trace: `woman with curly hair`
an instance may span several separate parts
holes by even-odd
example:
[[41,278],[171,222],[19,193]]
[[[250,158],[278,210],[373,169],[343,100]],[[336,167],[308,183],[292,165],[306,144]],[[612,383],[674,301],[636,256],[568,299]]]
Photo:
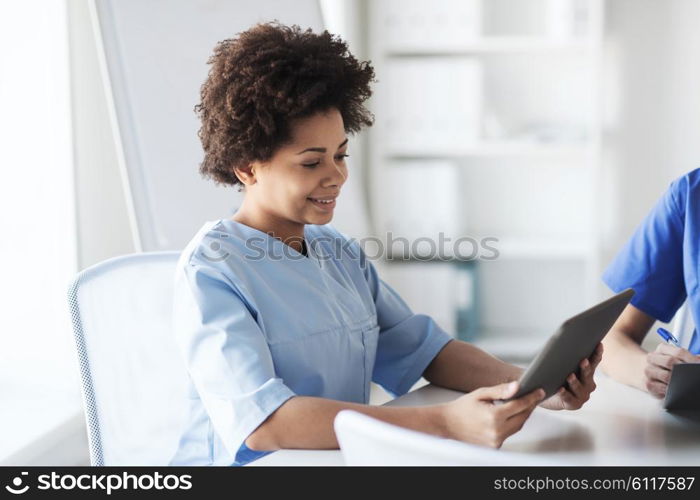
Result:
[[[201,102],[196,108],[201,120],[200,137],[205,153],[200,172],[218,183],[237,186],[244,191],[244,201],[232,217],[206,223],[183,251],[177,268],[174,313],[175,335],[189,374],[189,412],[172,464],[243,465],[277,448],[330,449],[338,446],[333,429],[334,416],[343,409],[352,409],[400,426],[495,448],[520,428],[544,395],[542,389],[498,406],[492,402],[514,396],[522,369],[501,361],[467,343],[453,339],[428,316],[413,313],[395,291],[381,280],[359,245],[329,226],[339,193],[347,179],[348,136],[373,123],[373,117],[363,104],[370,96],[374,72],[369,62],[357,62],[343,41],[325,31],[321,35],[276,23],[260,24],[218,44],[210,61],[210,72],[201,90]],[[414,408],[368,406],[371,380],[395,396],[406,393],[422,377],[435,384],[469,393],[448,404]],[[579,409],[594,388],[593,373],[601,357],[601,350],[582,362],[580,379],[572,374],[567,387],[544,404],[551,409]]]

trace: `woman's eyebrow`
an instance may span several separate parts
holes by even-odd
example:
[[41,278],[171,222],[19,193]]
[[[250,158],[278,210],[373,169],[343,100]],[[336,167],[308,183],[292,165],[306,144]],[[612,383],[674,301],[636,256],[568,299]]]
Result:
[[[308,151],[319,152],[324,153],[326,152],[326,148],[318,147],[311,147],[313,148],[308,148],[296,154],[298,155]],[[348,138],[347,138],[337,147],[340,148],[343,146],[348,142]]]

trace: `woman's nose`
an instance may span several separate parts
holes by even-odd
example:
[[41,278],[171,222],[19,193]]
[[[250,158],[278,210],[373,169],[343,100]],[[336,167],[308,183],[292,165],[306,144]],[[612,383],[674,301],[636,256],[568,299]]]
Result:
[[326,178],[323,184],[326,187],[342,186],[347,178],[347,170],[344,165],[339,165],[334,163],[332,167],[332,171],[330,175]]

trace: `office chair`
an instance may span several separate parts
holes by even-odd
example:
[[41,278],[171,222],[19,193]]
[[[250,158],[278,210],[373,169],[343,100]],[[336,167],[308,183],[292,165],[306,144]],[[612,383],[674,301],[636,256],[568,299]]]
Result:
[[91,464],[95,466],[112,465],[166,465],[177,447],[179,434],[186,414],[186,372],[171,333],[172,285],[179,252],[154,252],[121,256],[102,262],[80,272],[70,287],[68,295],[82,381],[82,392],[87,424]]
[[393,425],[351,410],[342,410],[335,418],[334,427],[345,463],[352,466],[443,466],[490,465],[494,466],[517,465],[544,465],[543,461],[527,454],[492,449],[469,444],[449,439],[445,439]]

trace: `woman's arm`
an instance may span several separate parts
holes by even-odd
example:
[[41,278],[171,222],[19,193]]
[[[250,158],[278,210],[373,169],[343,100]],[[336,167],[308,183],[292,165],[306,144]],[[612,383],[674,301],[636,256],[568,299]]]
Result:
[[654,323],[655,319],[633,306],[628,305],[604,339],[606,354],[602,367],[605,372],[619,382],[647,391],[657,398],[661,398],[665,396],[673,367],[676,363],[689,363],[698,362],[700,358],[691,354],[688,350],[662,343],[652,352],[645,351],[640,344]]
[[255,450],[269,450],[295,448],[318,449],[337,449],[338,445],[333,429],[333,421],[338,412],[344,409],[359,411],[367,415],[408,428],[442,436],[445,432],[440,421],[440,409],[436,406],[413,408],[376,407],[355,403],[350,403],[317,397],[297,396],[290,399],[281,406],[246,439],[246,446]]
[[[424,372],[424,377],[430,382],[437,385],[466,392],[479,387],[516,380],[522,375],[523,369],[504,362],[467,342],[452,340],[441,350]],[[580,408],[590,397],[596,386],[593,377],[596,369],[602,358],[603,346],[599,345],[590,357],[580,362],[580,374],[571,373],[567,378],[566,385],[541,405],[552,410],[574,410]]]
[[423,376],[428,381],[439,386],[464,392],[470,392],[477,388],[518,380],[524,370],[501,360],[491,355],[471,344],[460,340],[452,340],[446,344],[425,370]]
[[600,367],[603,371],[617,381],[646,391],[645,371],[647,363],[647,352],[641,348],[641,343],[655,321],[655,319],[630,304],[625,309],[606,336],[603,341],[605,348],[605,355]]
[[539,390],[502,405],[493,405],[494,400],[508,398],[515,394],[518,388],[517,382],[479,389],[446,404],[420,407],[398,407],[372,406],[314,397],[298,396],[290,398],[263,422],[246,440],[246,446],[253,450],[302,449],[336,449],[338,445],[333,428],[333,422],[338,412],[344,409],[351,409],[389,423],[415,430],[485,446],[500,447],[506,438],[520,429],[532,411],[542,399],[544,392]]

